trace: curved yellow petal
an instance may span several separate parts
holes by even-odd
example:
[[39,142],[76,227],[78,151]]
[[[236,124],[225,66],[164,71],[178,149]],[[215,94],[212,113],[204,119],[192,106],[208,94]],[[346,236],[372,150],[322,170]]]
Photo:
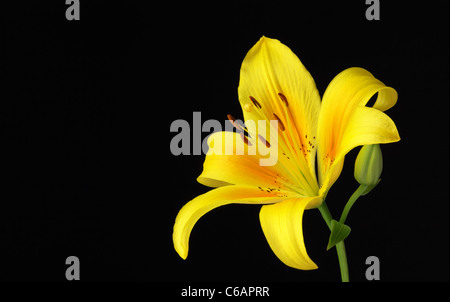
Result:
[[[400,140],[397,129],[393,121],[384,113],[379,110],[387,110],[397,103],[397,92],[392,88],[386,86],[369,72],[361,68],[350,68],[340,73],[331,81],[324,94],[318,124],[318,156],[319,182],[321,186],[320,194],[327,191],[332,184],[336,181],[341,171],[345,155],[354,147],[367,144],[378,144],[395,142]],[[373,108],[366,107],[367,103],[376,92],[378,96]]]
[[286,265],[297,269],[306,270],[316,269],[317,265],[309,258],[305,247],[302,228],[302,219],[305,208],[309,207],[311,203],[321,203],[321,197],[310,197],[308,198],[287,200],[276,204],[262,206],[260,213],[260,220],[263,231],[272,250],[279,259]]
[[286,46],[278,40],[262,37],[247,54],[241,66],[238,93],[245,121],[252,120],[277,120],[279,124],[279,135],[280,159],[285,156],[290,158],[295,169],[302,171],[304,177],[313,190],[318,189],[315,173],[316,135],[318,118],[320,107],[320,97],[313,78],[295,54]]
[[176,218],[173,231],[173,239],[174,247],[177,252],[183,259],[187,259],[189,244],[189,238],[192,230],[195,224],[203,215],[217,207],[232,203],[251,204],[267,204],[279,202],[286,199],[290,192],[278,192],[262,190],[256,187],[230,185],[214,189],[206,193],[195,198],[186,204],[179,212]]
[[260,157],[256,147],[253,153],[250,148],[254,147],[248,145],[241,139],[240,135],[234,132],[217,132],[210,135],[208,139],[209,150],[205,158],[202,174],[196,179],[202,184],[213,187],[230,184],[248,185],[265,186],[274,185],[275,177],[274,168],[271,166],[268,167],[260,165]]

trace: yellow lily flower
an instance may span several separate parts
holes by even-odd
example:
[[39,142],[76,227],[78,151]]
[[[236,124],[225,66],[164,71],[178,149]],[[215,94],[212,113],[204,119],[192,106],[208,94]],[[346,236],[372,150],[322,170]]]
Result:
[[[263,166],[259,165],[260,153],[252,155],[244,153],[251,145],[263,143],[270,148],[276,148],[271,142],[272,135],[265,138],[253,130],[240,128],[241,132],[220,132],[212,134],[208,141],[211,148],[219,145],[223,152],[207,152],[203,170],[197,181],[214,189],[191,200],[178,212],[173,231],[174,248],[183,259],[187,258],[190,232],[200,217],[217,207],[232,203],[251,204],[261,204],[260,221],[265,236],[272,250],[282,262],[291,267],[304,270],[316,269],[317,265],[308,256],[303,239],[302,218],[304,210],[320,206],[329,189],[341,174],[345,155],[354,148],[362,145],[392,143],[400,140],[395,124],[383,111],[393,107],[397,100],[397,92],[392,88],[386,86],[363,68],[349,68],[337,75],[328,86],[321,101],[313,78],[295,54],[278,40],[262,37],[247,54],[242,63],[238,93],[245,121],[274,120],[278,121],[278,160],[274,166]],[[367,102],[377,92],[378,97],[373,107],[366,107]],[[236,143],[242,138],[246,144]],[[315,170],[317,157],[318,177]]]

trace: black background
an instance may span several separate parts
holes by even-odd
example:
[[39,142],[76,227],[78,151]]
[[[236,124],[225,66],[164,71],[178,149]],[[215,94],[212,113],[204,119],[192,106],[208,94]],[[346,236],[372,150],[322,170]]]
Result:
[[[270,250],[259,225],[259,206],[231,205],[214,210],[199,221],[191,235],[189,258],[184,262],[174,251],[171,237],[174,220],[180,208],[191,199],[209,190],[195,181],[201,171],[205,155],[173,156],[170,152],[170,124],[177,119],[185,119],[192,125],[192,112],[201,111],[203,121],[215,119],[225,124],[226,113],[242,118],[237,96],[240,66],[246,53],[262,35],[280,40],[296,53],[313,76],[321,96],[333,77],[346,68],[356,66],[365,68],[399,93],[398,105],[386,112],[397,124],[402,141],[383,146],[384,166],[381,185],[357,202],[347,221],[353,230],[346,242],[351,281],[365,281],[365,259],[373,254],[381,260],[381,281],[449,281],[449,189],[448,89],[449,77],[448,1],[415,2],[405,1],[381,1],[381,21],[365,20],[366,1],[245,2],[239,1],[210,4],[185,2],[156,5],[150,2],[104,1],[81,1],[81,21],[67,21],[64,14],[67,7],[62,0],[22,2],[1,9],[1,42],[0,67],[1,77],[0,120],[2,158],[0,162],[0,281],[65,281],[66,257],[76,255],[81,261],[81,281],[159,281],[188,283],[194,281],[243,282],[340,281],[339,269],[335,250],[325,251],[329,232],[317,209],[304,214],[304,233],[308,253],[320,269],[313,271],[297,271],[282,264]],[[343,173],[328,195],[327,203],[336,218],[357,185],[353,178],[354,149],[347,157]]]

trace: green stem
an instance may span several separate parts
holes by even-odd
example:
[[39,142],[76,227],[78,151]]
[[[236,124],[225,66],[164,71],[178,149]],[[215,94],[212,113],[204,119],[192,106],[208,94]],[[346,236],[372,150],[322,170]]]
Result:
[[[340,241],[336,246],[340,269],[342,282],[349,282],[349,275],[347,259],[344,241]],[[330,212],[325,202],[326,201],[323,201],[322,205],[318,208],[322,216],[330,230],[331,230],[331,225],[332,217]]]
[[336,244],[336,249],[337,251],[340,268],[341,274],[341,278],[342,282],[349,282],[349,275],[347,259],[345,247],[344,240]]
[[367,190],[368,186],[366,185],[361,184],[358,188],[352,195],[346,204],[340,218],[339,222],[343,224],[344,224],[351,208],[358,198]]
[[329,229],[331,230],[331,225],[332,217],[330,212],[327,206],[325,201],[323,201],[322,205],[318,208]]

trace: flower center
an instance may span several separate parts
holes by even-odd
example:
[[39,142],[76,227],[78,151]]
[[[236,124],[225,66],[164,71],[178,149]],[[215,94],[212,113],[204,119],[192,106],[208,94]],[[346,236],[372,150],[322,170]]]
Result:
[[[290,108],[288,99],[283,93],[278,92],[279,101],[271,103],[272,106],[263,108],[260,102],[253,96],[248,96],[251,102],[244,104],[243,109],[247,112],[251,113],[253,120],[266,120],[266,125],[270,123],[269,118],[271,117],[278,122],[278,127],[280,138],[277,143],[280,150],[278,160],[278,164],[291,184],[290,187],[295,187],[295,191],[297,191],[301,194],[307,196],[314,196],[318,190],[317,180],[314,175],[315,167],[308,166],[314,162],[308,158],[315,155],[312,151],[315,147],[315,136],[308,138],[308,133],[301,133],[306,129],[299,129],[300,123],[296,123]],[[247,145],[251,142],[248,140],[258,137],[261,142],[265,144],[268,148],[272,145],[269,140],[260,134],[255,134],[244,129],[248,133],[248,137],[241,133],[241,137]],[[236,120],[229,118],[232,122]],[[256,110],[252,110],[254,106]]]

